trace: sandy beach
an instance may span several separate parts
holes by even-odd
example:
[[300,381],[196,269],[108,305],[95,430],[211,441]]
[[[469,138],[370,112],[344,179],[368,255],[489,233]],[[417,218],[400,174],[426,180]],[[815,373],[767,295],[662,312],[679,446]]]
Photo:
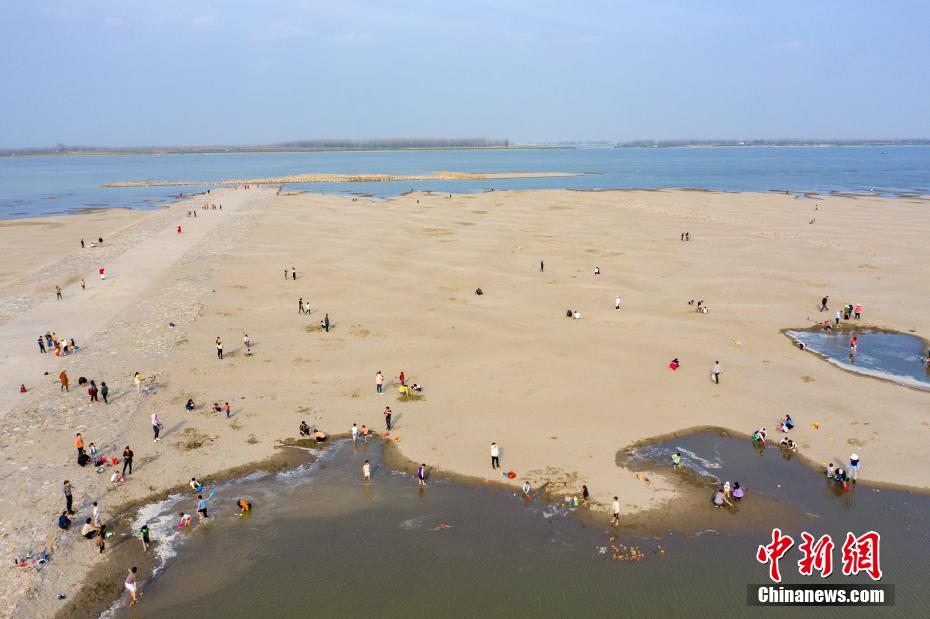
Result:
[[[503,482],[490,465],[489,444],[500,444],[502,468],[539,487],[576,492],[584,482],[602,510],[620,495],[624,516],[647,513],[673,519],[677,483],[655,471],[646,482],[616,463],[617,453],[635,442],[697,426],[716,426],[746,435],[791,413],[801,454],[814,462],[845,461],[853,450],[862,457],[861,480],[926,489],[927,393],[841,370],[794,346],[780,330],[808,327],[829,316],[818,311],[820,298],[829,294],[831,312],[848,302],[864,306],[861,324],[930,336],[924,298],[929,268],[922,259],[930,218],[924,201],[676,190],[579,192],[555,190],[454,195],[410,194],[384,202],[317,194],[277,195],[275,187],[223,188],[153,212],[111,211],[2,223],[0,237],[8,258],[0,274],[0,443],[4,451],[0,547],[8,558],[47,548],[53,559],[41,570],[0,571],[0,611],[5,616],[52,617],[60,607],[55,594],[75,592],[96,562],[93,545],[54,525],[63,507],[62,480],[73,482],[78,523],[98,500],[106,519],[122,506],[198,478],[271,457],[282,440],[294,438],[301,419],[332,434],[345,434],[354,422],[384,431],[383,407],[393,408],[396,444],[405,458],[460,475]],[[135,451],[134,472],[120,485],[75,462],[75,432],[107,456],[119,456],[127,444]],[[35,338],[48,331],[77,340],[81,350],[60,359],[39,353]],[[110,403],[90,403],[79,377],[108,382]],[[402,401],[396,379],[400,372],[423,387],[422,399]],[[131,382],[135,370],[158,380],[141,394]],[[149,418],[156,411],[164,424],[161,441],[153,442]],[[104,248],[80,249],[79,240],[104,236]],[[63,368],[71,378],[71,390],[63,394],[56,379]],[[704,299],[710,313],[696,313],[690,299]],[[210,410],[213,403],[230,404],[231,417]],[[385,375],[385,395],[375,393],[377,371]],[[721,363],[720,385],[709,378],[715,360]],[[298,313],[298,297],[310,302],[310,316]],[[214,340],[224,340],[224,359],[218,360]],[[333,326],[327,333],[319,325],[327,313]],[[566,318],[568,308],[582,313],[579,321]],[[245,333],[251,340],[251,356],[241,343]],[[190,414],[183,409],[189,397],[197,404]],[[205,201],[224,207],[201,211]]]

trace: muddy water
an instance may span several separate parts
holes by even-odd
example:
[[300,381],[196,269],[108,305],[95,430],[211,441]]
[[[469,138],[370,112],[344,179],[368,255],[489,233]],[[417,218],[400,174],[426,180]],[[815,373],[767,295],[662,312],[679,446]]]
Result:
[[[382,465],[380,444],[362,448],[343,443],[332,446],[318,463],[284,475],[257,475],[218,487],[210,503],[211,520],[178,533],[169,514],[195,509],[188,496],[164,506],[162,520],[152,510],[145,517],[160,524],[156,533],[166,557],[176,552],[157,576],[143,584],[143,604],[131,610],[120,604],[107,614],[120,617],[290,617],[319,615],[345,617],[458,617],[673,616],[794,616],[799,610],[747,608],[746,584],[765,582],[766,568],[754,560],[756,545],[767,542],[768,531],[734,534],[706,532],[689,538],[671,534],[660,540],[623,536],[615,542],[603,526],[587,526],[568,509],[518,497],[511,492],[435,479],[422,491],[413,478]],[[773,500],[788,502],[808,523],[812,534],[881,531],[885,581],[897,585],[897,616],[919,616],[927,610],[926,578],[930,497],[859,487],[848,493],[838,492],[796,461],[782,459],[773,449],[759,457],[745,441],[702,435],[645,447],[637,456],[656,468],[675,450],[683,451],[686,463],[705,473],[742,481],[749,491],[743,502]],[[817,616],[871,616],[877,609],[815,609]],[[637,547],[645,556],[641,561],[614,560],[616,544]],[[234,503],[241,496],[254,502],[252,514],[238,517]],[[373,463],[373,481],[367,485],[360,480],[361,464],[366,457]],[[742,513],[719,513],[721,531]],[[792,565],[783,562],[788,581],[801,581]],[[866,582],[865,578],[832,577],[835,582]]]

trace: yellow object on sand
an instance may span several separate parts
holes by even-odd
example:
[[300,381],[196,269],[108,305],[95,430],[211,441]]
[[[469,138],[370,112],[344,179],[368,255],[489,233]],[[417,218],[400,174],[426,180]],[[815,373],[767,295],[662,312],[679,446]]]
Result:
[[405,385],[402,385],[398,387],[398,391],[403,395],[408,397],[412,395],[412,391],[409,387]]

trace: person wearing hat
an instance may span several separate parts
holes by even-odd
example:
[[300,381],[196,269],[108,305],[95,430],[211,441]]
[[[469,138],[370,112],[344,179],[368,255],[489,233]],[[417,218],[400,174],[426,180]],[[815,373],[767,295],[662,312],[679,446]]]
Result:
[[859,456],[854,452],[850,457],[849,463],[850,473],[850,477],[855,484],[858,476],[860,465]]

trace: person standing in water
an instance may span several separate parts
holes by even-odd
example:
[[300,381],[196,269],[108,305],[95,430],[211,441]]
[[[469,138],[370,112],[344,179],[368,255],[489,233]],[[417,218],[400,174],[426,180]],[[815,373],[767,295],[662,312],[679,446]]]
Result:
[[371,481],[371,469],[369,460],[365,460],[362,467],[363,481]]
[[203,520],[208,518],[207,509],[207,500],[203,498],[202,494],[198,494],[198,500],[197,509],[198,517]]
[[860,468],[860,462],[859,457],[855,452],[850,456],[849,463],[850,473],[850,477],[853,483],[857,481]]
[[357,425],[354,421],[351,430],[351,438],[353,443],[357,443],[359,432]]
[[423,462],[418,468],[416,474],[418,481],[418,485],[422,487],[426,487],[426,480],[425,476],[426,472],[426,466]]
[[611,522],[613,526],[619,526],[620,520],[620,504],[619,499],[616,495],[613,499],[612,508],[612,518]]

